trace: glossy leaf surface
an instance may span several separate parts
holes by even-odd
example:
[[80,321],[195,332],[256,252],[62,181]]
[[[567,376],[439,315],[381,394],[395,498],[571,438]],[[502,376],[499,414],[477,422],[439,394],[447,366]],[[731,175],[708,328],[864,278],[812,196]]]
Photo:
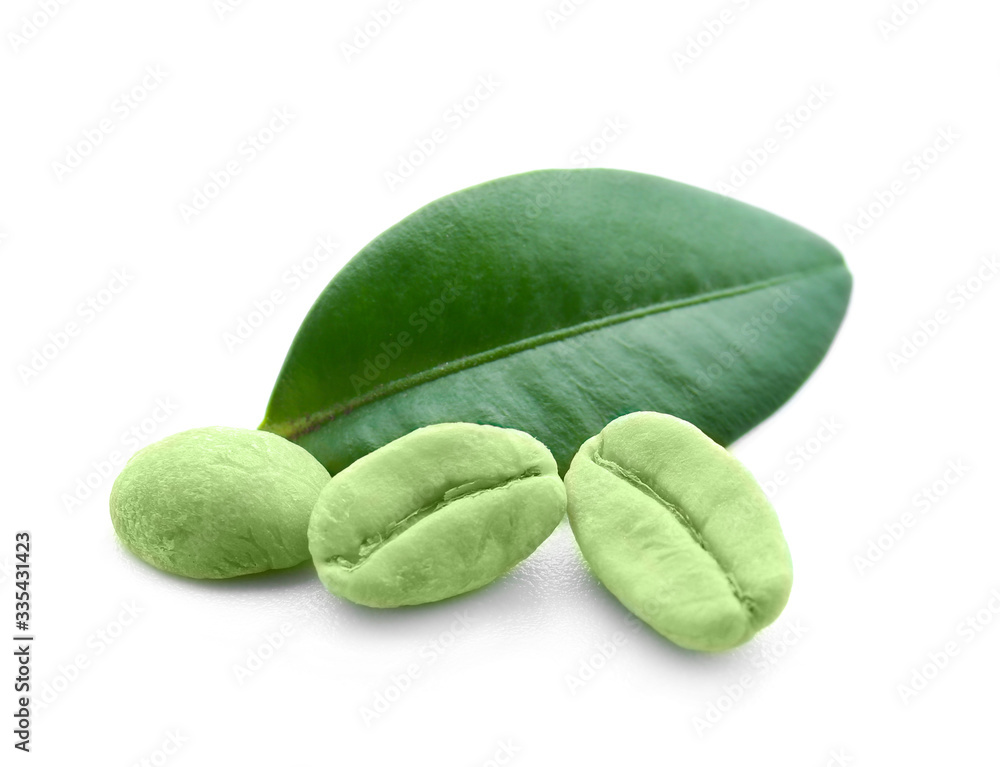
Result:
[[721,444],[728,444],[774,412],[799,388],[824,356],[846,311],[852,280],[838,251],[827,241],[784,219],[723,196],[653,176],[607,169],[538,171],[499,179],[461,191],[425,206],[376,238],[337,274],[310,310],[287,355],[261,427],[297,441],[334,473],[373,450],[417,428],[433,423],[463,421],[521,429],[548,445],[564,473],[579,445],[618,416],[641,409],[670,413],[691,422]]

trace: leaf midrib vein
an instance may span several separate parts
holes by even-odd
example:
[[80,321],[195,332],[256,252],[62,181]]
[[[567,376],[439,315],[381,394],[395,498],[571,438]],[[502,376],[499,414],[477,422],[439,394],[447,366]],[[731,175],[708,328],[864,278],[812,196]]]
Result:
[[308,416],[290,421],[268,424],[268,428],[281,435],[293,440],[317,429],[338,416],[367,404],[442,377],[535,348],[592,332],[614,325],[673,310],[747,294],[796,281],[827,271],[844,269],[841,264],[830,264],[813,269],[789,273],[768,279],[699,294],[685,298],[651,304],[641,308],[613,314],[539,334],[451,360],[423,371],[396,379],[373,389],[366,393]]

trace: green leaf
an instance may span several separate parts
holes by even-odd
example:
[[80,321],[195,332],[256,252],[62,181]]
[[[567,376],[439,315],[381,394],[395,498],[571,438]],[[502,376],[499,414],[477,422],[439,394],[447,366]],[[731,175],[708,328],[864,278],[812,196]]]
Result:
[[496,180],[449,195],[418,210],[371,242],[336,275],[310,310],[285,360],[261,427],[300,443],[334,474],[373,450],[421,426],[441,422],[466,421],[522,429],[548,445],[564,473],[579,445],[618,416],[643,409],[670,413],[691,422],[721,444],[728,444],[774,412],[798,389],[824,356],[846,311],[852,279],[834,246],[797,225],[732,199],[654,176],[607,169],[537,171]]

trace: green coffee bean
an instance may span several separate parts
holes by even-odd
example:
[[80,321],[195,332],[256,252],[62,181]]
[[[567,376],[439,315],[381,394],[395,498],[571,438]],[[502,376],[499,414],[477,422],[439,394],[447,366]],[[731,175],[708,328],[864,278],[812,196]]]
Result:
[[597,578],[632,612],[664,636],[685,648],[714,651],[728,649],[743,643],[778,616],[787,602],[792,582],[791,559],[776,515],[753,475],[729,453],[687,421],[659,413],[639,412],[620,417],[582,445],[566,475],[569,520],[582,552]]
[[309,524],[309,547],[320,578],[330,592],[365,606],[388,607],[432,602],[473,590],[494,580],[530,554],[555,528],[565,512],[565,489],[549,449],[530,436],[517,430],[465,423],[447,423],[420,428],[355,461],[331,479],[319,497]]
[[125,546],[144,561],[167,572],[197,578],[223,578],[293,566],[309,559],[307,529],[311,509],[330,476],[323,466],[304,449],[271,433],[238,428],[209,427],[185,431],[143,448],[130,459],[113,485],[110,501],[111,518],[116,531]]

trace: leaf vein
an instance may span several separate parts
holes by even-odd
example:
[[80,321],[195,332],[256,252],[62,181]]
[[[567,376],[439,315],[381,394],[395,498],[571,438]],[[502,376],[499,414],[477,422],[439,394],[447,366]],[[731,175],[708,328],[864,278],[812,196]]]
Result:
[[420,372],[399,378],[381,385],[363,394],[307,416],[285,422],[266,424],[266,428],[289,439],[294,440],[319,428],[338,417],[366,404],[451,374],[546,345],[600,330],[615,325],[674,310],[719,300],[723,300],[767,289],[811,277],[826,271],[845,270],[844,264],[830,264],[817,268],[785,274],[772,278],[702,293],[684,298],[655,303],[636,309],[612,314],[532,336],[452,360]]

